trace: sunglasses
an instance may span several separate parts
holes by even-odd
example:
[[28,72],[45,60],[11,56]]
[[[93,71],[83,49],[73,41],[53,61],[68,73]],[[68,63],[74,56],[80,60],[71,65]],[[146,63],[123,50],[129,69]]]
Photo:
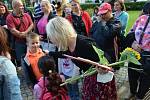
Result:
[[77,6],[76,2],[75,4],[70,5],[72,6]]

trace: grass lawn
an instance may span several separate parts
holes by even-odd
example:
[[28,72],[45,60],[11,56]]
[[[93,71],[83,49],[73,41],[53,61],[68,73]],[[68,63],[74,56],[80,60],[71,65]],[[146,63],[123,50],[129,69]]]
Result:
[[127,34],[129,32],[136,20],[141,12],[139,11],[128,11],[129,17],[129,19],[127,27]]

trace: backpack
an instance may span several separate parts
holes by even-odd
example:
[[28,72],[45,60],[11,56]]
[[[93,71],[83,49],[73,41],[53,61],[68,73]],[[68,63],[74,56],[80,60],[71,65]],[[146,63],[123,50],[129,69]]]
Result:
[[[46,80],[41,78],[42,80],[39,82],[38,83],[39,86],[42,90],[41,100],[70,100],[70,99],[65,89],[63,88],[62,87],[59,91],[59,94],[55,96],[53,95],[55,94],[53,94],[47,90],[46,85],[47,81]],[[44,84],[45,84],[45,85],[44,86]]]

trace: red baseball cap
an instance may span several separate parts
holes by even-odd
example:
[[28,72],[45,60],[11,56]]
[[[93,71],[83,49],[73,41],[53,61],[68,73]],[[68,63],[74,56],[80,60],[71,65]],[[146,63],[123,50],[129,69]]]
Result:
[[100,7],[99,8],[98,14],[104,14],[108,12],[106,11],[111,11],[112,9],[111,10],[111,5],[108,3],[102,3]]

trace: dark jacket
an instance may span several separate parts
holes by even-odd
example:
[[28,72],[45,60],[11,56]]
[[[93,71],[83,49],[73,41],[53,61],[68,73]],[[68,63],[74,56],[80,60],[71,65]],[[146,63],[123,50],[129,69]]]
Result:
[[116,41],[119,47],[120,43],[119,40],[121,36],[120,37],[121,33],[121,24],[119,20],[112,17],[109,21],[105,22],[107,23],[105,25],[104,23],[100,21],[101,22],[95,22],[92,27],[91,32],[91,36],[94,40],[95,39],[96,42],[100,49],[101,49],[108,54],[111,58],[112,62],[115,62],[116,58],[115,57],[115,49],[114,44],[114,40],[117,36],[117,41]]
[[37,81],[32,69],[31,65],[28,65],[26,61],[24,59],[25,55],[21,57],[21,65],[23,69],[23,73],[25,78],[25,80],[28,86],[33,86],[39,81]]

